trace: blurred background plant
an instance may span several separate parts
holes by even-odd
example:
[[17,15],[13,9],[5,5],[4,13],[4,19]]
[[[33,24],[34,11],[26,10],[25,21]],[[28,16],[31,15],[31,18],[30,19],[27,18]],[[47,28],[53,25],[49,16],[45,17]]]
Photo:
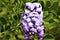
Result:
[[[20,24],[21,19],[20,18],[21,13],[22,15],[22,11],[23,13],[25,8],[24,4],[27,2],[32,2],[35,0],[0,0],[0,40],[24,40],[22,28]],[[45,32],[43,40],[60,40],[60,1],[58,0],[38,0],[36,1],[42,4],[43,12],[44,12],[44,16],[43,20],[45,28]],[[33,38],[34,40],[38,40],[36,36],[33,36]]]

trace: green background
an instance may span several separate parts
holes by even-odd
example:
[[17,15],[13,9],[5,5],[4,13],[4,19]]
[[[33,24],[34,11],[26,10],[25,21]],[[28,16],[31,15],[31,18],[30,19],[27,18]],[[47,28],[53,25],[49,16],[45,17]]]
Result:
[[[24,12],[25,6],[23,5],[27,2],[33,2],[33,0],[0,0],[0,40],[24,40],[22,28],[20,24],[21,20],[21,19],[20,15]],[[45,32],[43,40],[60,40],[60,1],[58,0],[37,0],[37,2],[42,4],[43,12],[44,12],[44,16],[43,20],[45,28]],[[35,36],[32,36],[34,40],[38,40],[37,37],[38,36],[33,35]]]

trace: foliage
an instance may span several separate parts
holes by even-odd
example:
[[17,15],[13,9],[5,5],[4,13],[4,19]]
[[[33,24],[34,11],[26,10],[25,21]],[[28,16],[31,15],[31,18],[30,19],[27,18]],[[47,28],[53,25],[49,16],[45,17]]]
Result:
[[[20,24],[21,18],[20,20],[20,15],[23,13],[25,8],[24,5],[26,2],[33,2],[33,0],[0,0],[0,40],[24,40],[22,28]],[[56,0],[38,0],[36,1],[42,4],[42,6],[44,14],[43,23],[44,21],[45,30],[44,39],[42,40],[60,40],[60,1]],[[34,40],[37,40],[36,37],[33,36]],[[58,3],[59,1],[59,5]]]

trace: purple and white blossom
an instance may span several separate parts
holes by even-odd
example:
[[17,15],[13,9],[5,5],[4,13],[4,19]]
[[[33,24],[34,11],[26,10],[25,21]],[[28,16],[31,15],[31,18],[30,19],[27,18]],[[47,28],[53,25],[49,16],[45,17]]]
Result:
[[42,40],[43,39],[44,31],[43,32],[44,26],[42,20],[43,22],[43,14],[42,7],[40,3],[33,3],[27,2],[25,5],[26,8],[24,13],[21,15],[21,20],[23,21],[21,21],[24,34],[24,39],[27,40],[32,40],[30,37],[30,35],[35,34],[37,34],[39,40]]

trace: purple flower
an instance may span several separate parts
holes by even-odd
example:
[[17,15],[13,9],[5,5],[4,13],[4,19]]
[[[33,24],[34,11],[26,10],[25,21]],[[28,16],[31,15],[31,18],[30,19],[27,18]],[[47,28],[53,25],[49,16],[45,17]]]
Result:
[[39,40],[42,40],[43,38],[44,33],[43,28],[44,30],[44,25],[41,24],[43,24],[42,20],[43,22],[43,14],[42,7],[40,3],[32,3],[28,2],[24,5],[26,6],[25,12],[21,15],[21,20],[23,21],[21,21],[24,34],[24,39],[27,40],[31,40],[31,38],[29,37],[31,34],[35,34],[35,32],[38,36]]

